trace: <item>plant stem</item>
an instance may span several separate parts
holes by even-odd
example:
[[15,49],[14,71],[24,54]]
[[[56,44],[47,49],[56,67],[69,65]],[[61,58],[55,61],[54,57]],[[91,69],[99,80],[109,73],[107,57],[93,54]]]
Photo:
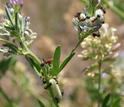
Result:
[[0,92],[2,95],[10,105],[10,107],[14,107],[13,103],[12,102],[5,93],[0,86]]
[[21,38],[20,39],[21,43],[20,44],[23,49],[25,49],[30,57],[38,63],[36,64],[39,64],[40,66],[41,62],[37,57],[38,56],[36,56],[30,51]]
[[59,107],[58,103],[55,102],[53,92],[52,94],[51,86],[48,90],[49,98],[51,104],[50,107]]
[[70,54],[74,53],[74,52],[83,40],[85,38],[81,38],[73,49]]
[[101,97],[101,93],[100,94],[101,88],[101,72],[102,60],[99,60],[98,65],[99,76],[98,89],[98,95],[99,93],[98,97],[99,95],[100,97],[99,96],[100,99],[98,99],[98,107],[100,107],[101,106],[100,101]]
[[103,0],[104,3],[113,11],[118,15],[124,20],[124,12],[119,9],[115,6],[113,5],[114,4],[106,0]]
[[[26,50],[29,56],[39,65],[41,64],[41,62],[38,58],[38,57],[33,54],[23,42],[22,41],[21,46],[22,48]],[[54,100],[54,98],[51,88],[48,89],[50,99],[52,106],[53,107],[59,107],[59,106]],[[46,71],[47,72],[44,68],[43,68],[41,67],[42,70],[46,81],[49,85],[48,78]],[[40,73],[36,71],[36,73],[40,76],[39,74]]]

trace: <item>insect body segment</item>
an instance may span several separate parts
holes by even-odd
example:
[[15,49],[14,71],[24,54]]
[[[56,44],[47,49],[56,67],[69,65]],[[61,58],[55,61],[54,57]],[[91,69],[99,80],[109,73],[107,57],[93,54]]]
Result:
[[49,64],[53,62],[53,59],[49,59],[45,61],[45,63],[49,63]]
[[59,103],[62,99],[62,94],[57,82],[55,79],[50,79],[49,82],[51,84],[51,88],[54,98],[55,102]]
[[101,9],[105,15],[106,12],[105,9],[101,6],[99,4],[98,9]]
[[47,83],[44,79],[43,77],[42,80],[42,81],[44,85],[47,84],[44,88],[45,89],[51,88],[51,89],[55,102],[58,103],[62,100],[63,91],[62,93],[59,87],[57,79],[50,79],[48,85]]
[[51,59],[45,60],[43,57],[43,61],[40,66],[42,67],[46,64],[51,64],[53,61],[53,59]]

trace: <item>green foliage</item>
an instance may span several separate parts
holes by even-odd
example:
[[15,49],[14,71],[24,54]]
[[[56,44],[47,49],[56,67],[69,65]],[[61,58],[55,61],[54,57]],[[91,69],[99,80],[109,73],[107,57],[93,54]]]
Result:
[[51,70],[54,76],[57,76],[59,72],[59,66],[60,62],[61,50],[61,46],[57,46],[54,52],[53,62],[53,66],[52,70]]
[[15,54],[16,55],[20,49],[16,46],[9,42],[5,40],[0,38],[0,41],[4,42],[6,44],[3,44],[3,46],[8,48],[10,49],[0,48],[0,52],[5,53],[11,54]]
[[0,61],[0,75],[1,73],[0,77],[5,74],[8,69],[10,69],[15,65],[16,61],[16,56],[11,56],[13,57],[5,57],[1,60]]
[[111,103],[111,95],[109,94],[107,94],[105,98],[104,98],[102,103],[102,107],[110,107]]
[[102,4],[109,6],[107,7],[109,8],[114,12],[124,21],[124,11],[123,13],[124,7],[123,5],[124,1],[122,0],[109,0],[111,1],[106,0],[102,0]]
[[113,0],[114,5],[119,9],[122,10],[124,10],[124,5],[123,7],[124,1],[124,0]]
[[11,23],[11,24],[14,29],[15,24],[11,15],[7,7],[5,5],[5,10],[8,18]]
[[57,76],[68,63],[72,58],[75,54],[75,52],[68,54],[70,55],[66,57],[64,61],[60,64],[61,48],[61,46],[57,46],[57,48],[55,50],[53,60],[53,66],[51,71],[52,71],[54,76]]
[[68,56],[67,56],[60,66],[59,71],[59,72],[65,67],[75,54],[75,53],[76,52],[72,53]]
[[39,100],[37,100],[39,104],[40,107],[45,107],[45,105]]
[[39,75],[41,78],[43,76],[41,72],[40,74],[41,69],[40,65],[36,63],[33,59],[26,55],[25,57],[28,62],[30,65]]
[[120,107],[120,104],[121,98],[117,98],[114,102],[112,106],[113,107]]

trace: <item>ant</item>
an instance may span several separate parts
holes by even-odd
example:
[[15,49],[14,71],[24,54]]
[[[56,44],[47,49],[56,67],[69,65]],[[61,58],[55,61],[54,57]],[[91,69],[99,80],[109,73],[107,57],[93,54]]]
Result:
[[84,21],[90,17],[86,16],[86,18],[81,19],[80,16],[81,16],[81,12],[77,12],[79,13],[75,13],[77,14],[73,16],[77,18],[78,18],[79,21]]
[[93,33],[92,36],[95,37],[100,37],[100,35],[99,31],[97,31]]
[[105,15],[106,12],[105,9],[101,6],[99,4],[98,9],[101,9]]
[[51,64],[53,61],[53,59],[51,59],[45,60],[43,57],[43,64],[42,62],[40,66],[42,67],[46,64]]
[[95,17],[92,21],[92,23],[95,22],[99,17],[100,19],[100,15],[97,15],[96,18]]

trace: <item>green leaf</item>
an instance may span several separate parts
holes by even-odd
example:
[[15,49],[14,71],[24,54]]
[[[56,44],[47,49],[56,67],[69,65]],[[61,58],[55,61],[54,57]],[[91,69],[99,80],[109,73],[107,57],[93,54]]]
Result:
[[10,27],[7,26],[4,26],[4,28],[11,30],[15,30],[15,28],[13,27],[8,26]]
[[57,73],[61,73],[60,72],[67,64],[72,58],[75,54],[76,53],[72,53],[67,57],[66,58],[62,63],[59,68],[59,72]]
[[13,50],[7,52],[11,53],[16,54],[19,49],[18,48],[18,47],[9,42],[5,40],[0,38],[0,41],[7,43],[2,45],[5,47],[7,47]]
[[0,48],[0,52],[4,53],[8,53],[9,50],[8,49]]
[[18,12],[16,12],[15,15],[15,28],[18,29]]
[[2,74],[5,74],[7,70],[11,68],[15,65],[16,61],[16,57],[14,56],[10,57],[4,57],[0,62],[0,72],[1,70]]
[[61,46],[57,46],[57,48],[55,50],[53,60],[53,66],[52,70],[51,70],[54,76],[58,76],[57,75],[59,72],[59,66],[60,62],[61,50]]
[[103,101],[102,106],[103,107],[110,107],[111,103],[111,95],[109,94],[107,94]]
[[121,100],[121,98],[117,98],[114,102],[112,106],[113,107],[119,107],[119,104]]
[[2,29],[0,29],[0,36],[9,36],[10,34],[6,29],[5,31],[2,27]]
[[[15,54],[16,54],[18,50],[18,47],[14,46],[16,45],[8,44],[3,44],[4,47],[7,47],[12,50],[11,51],[14,55]],[[10,52],[10,51],[9,51],[9,52]]]
[[[1,41],[5,43],[13,45],[13,44],[5,40],[0,38],[0,42]],[[14,44],[14,46],[15,46],[15,45]]]
[[9,36],[11,34],[7,33],[0,33],[0,36]]
[[45,106],[41,101],[37,99],[38,103],[39,103],[40,107],[45,107]]
[[40,65],[39,65],[31,58],[26,55],[25,57],[27,61],[28,61],[30,65],[40,76],[41,78],[42,76],[42,74],[40,72],[41,68]]
[[7,63],[7,57],[3,58],[0,62],[0,70],[2,74],[5,74],[9,67],[9,65]]
[[11,15],[7,7],[5,5],[5,8],[6,14],[13,27],[14,27],[14,23]]
[[8,59],[9,69],[13,69],[14,65],[15,66],[17,59],[16,61],[17,56],[15,55],[14,55]]

